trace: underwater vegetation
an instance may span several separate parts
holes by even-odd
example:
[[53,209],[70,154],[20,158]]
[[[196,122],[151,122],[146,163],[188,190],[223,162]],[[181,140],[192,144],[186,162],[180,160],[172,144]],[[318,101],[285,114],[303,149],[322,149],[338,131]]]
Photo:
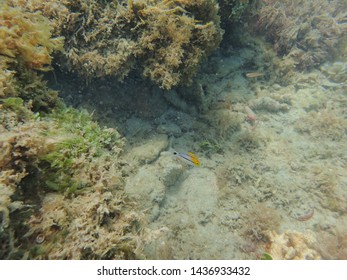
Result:
[[53,107],[57,101],[57,92],[53,90],[48,89],[37,70],[42,71],[47,71],[51,69],[52,56],[54,52],[58,52],[63,50],[63,37],[52,37],[52,29],[50,26],[50,21],[39,12],[32,13],[20,8],[16,8],[6,5],[3,1],[0,4],[0,24],[1,28],[0,33],[0,98],[13,97],[19,97],[28,102],[34,111],[46,111]]
[[[294,72],[294,68],[305,70],[337,55],[336,47],[343,51],[346,41],[341,40],[346,24],[341,1],[330,1],[329,15],[314,3],[298,2],[308,9],[315,8],[305,14],[287,1],[218,0],[124,0],[114,1],[0,0],[0,259],[94,259],[175,258],[230,257],[287,259],[346,258],[344,226],[335,227],[345,214],[343,139],[347,128],[342,87],[346,74],[346,62],[326,62],[310,74]],[[201,161],[200,168],[186,168],[167,151],[171,147],[183,152],[194,151]],[[95,110],[93,115],[82,109],[70,108],[44,80],[50,76],[55,85],[63,88],[62,96],[69,102]],[[264,32],[280,56],[276,55],[271,45],[245,31],[250,17],[258,23],[258,33]],[[282,88],[282,74],[290,71],[298,83]],[[222,49],[218,51],[224,28],[231,31]],[[309,90],[318,91],[317,95],[305,101],[306,107],[298,104],[309,94]],[[208,231],[216,237],[212,250],[205,250],[210,238]],[[297,144],[305,144],[301,158],[296,158]],[[99,119],[118,129],[101,127],[94,119]],[[308,15],[309,21],[305,24],[295,17]],[[306,227],[317,229],[317,235],[304,231]],[[292,200],[304,204],[293,210]],[[293,141],[293,134],[308,142]],[[316,239],[325,244],[318,250]],[[298,232],[287,229],[298,224]],[[129,141],[122,137],[118,130],[124,132]],[[306,90],[307,84],[318,86]],[[211,60],[202,61],[212,53]],[[45,74],[54,68],[56,73]],[[198,72],[200,63],[205,68]]]
[[[48,163],[50,167],[47,172],[43,172],[42,177],[47,178],[45,182],[48,188],[55,190],[73,192],[85,186],[92,185],[95,178],[90,176],[96,169],[95,159],[102,158],[103,154],[107,152],[107,157],[103,158],[105,165],[110,158],[117,159],[123,145],[123,140],[116,130],[111,128],[101,128],[97,123],[93,122],[90,115],[86,112],[74,110],[70,108],[55,111],[48,117],[52,121],[55,129],[44,132],[47,137],[51,138],[53,143],[57,141],[54,145],[53,149],[40,158],[44,164]],[[99,173],[97,177],[102,176]]]
[[241,16],[251,1],[180,0],[142,1],[144,0],[94,1],[79,0],[75,1],[41,1],[35,0],[29,1],[7,0],[13,6],[19,5],[32,12],[41,11],[46,17],[50,18],[54,27],[54,34],[65,37],[65,54],[61,57],[60,64],[66,69],[75,73],[88,82],[96,78],[111,77],[116,77],[121,81],[132,72],[140,74],[164,89],[170,89],[175,86],[190,84],[202,60],[218,47],[224,32],[220,27],[221,23],[218,2],[222,9],[221,16],[223,21],[232,22],[239,20]]
[[335,56],[340,54],[336,53],[336,48],[343,39],[347,33],[347,25],[346,18],[347,2],[343,0],[339,0],[329,1],[325,0],[313,1],[306,1],[302,0],[293,2],[289,0],[280,1],[268,0],[261,0],[259,9],[256,15],[253,28],[257,32],[265,35],[266,39],[271,42],[278,53],[283,59],[282,63],[287,65],[287,67],[293,67],[304,70],[319,65],[324,61],[331,59]]
[[[120,155],[124,141],[115,129],[101,127],[94,121],[89,113],[66,107],[56,91],[49,89],[40,73],[51,69],[53,54],[63,51],[63,37],[53,37],[52,22],[39,11],[33,12],[24,8],[25,5],[39,5],[38,1],[21,1],[16,5],[9,5],[15,1],[2,2],[0,12],[0,206],[0,259],[20,259],[109,258],[135,258],[135,251],[138,245],[135,237],[141,233],[142,223],[140,215],[133,210],[131,201],[126,199],[122,191],[123,184]],[[77,248],[83,235],[84,241],[90,240],[90,245]],[[63,249],[56,244],[66,244]],[[112,247],[107,243],[112,240]]]
[[59,35],[65,36],[65,59],[61,62],[69,69],[89,81],[96,78],[112,76],[122,80],[134,69],[138,69],[143,76],[147,77],[162,88],[169,89],[175,85],[188,83],[196,71],[201,59],[218,47],[222,34],[217,3],[211,0],[144,1],[140,0],[128,1],[65,1],[63,6],[59,3],[55,6],[48,0],[46,8],[45,3],[29,5],[20,1],[10,1],[14,4],[24,5],[31,10],[49,10],[50,16],[54,18],[54,24]]
[[209,113],[208,117],[211,124],[217,131],[218,132],[218,136],[222,138],[227,136],[232,133],[241,129],[241,124],[244,120],[243,115],[238,112],[234,112],[230,110],[224,109],[219,109],[217,110],[211,110]]
[[279,229],[281,219],[278,213],[273,209],[268,207],[263,203],[259,203],[253,209],[249,209],[245,214],[245,220],[248,220],[249,227],[244,229],[243,235],[248,238],[249,238],[253,241],[257,241],[268,242],[267,231],[275,231]]
[[228,32],[228,26],[239,22],[242,21],[242,17],[244,16],[246,12],[251,12],[257,2],[256,0],[218,0],[220,11],[219,13],[221,17],[222,23],[222,27],[226,29],[226,32]]
[[334,260],[338,259],[345,260],[347,259],[347,239],[345,234],[346,230],[346,223],[342,224],[340,228],[331,232],[324,232],[319,234],[317,238],[318,242],[322,245],[317,249],[324,259]]
[[331,80],[338,83],[342,83],[346,81],[347,79],[347,62],[345,61],[346,62],[336,61],[338,62],[330,63],[326,63],[321,66],[321,71]]
[[29,12],[0,3],[1,7],[0,14],[0,26],[2,26],[0,33],[0,54],[5,57],[14,59],[18,58],[18,63],[23,63],[27,68],[44,71],[48,70],[52,60],[51,54],[55,51],[63,51],[63,37],[52,38],[52,29],[49,20],[43,16],[39,12],[33,13]]
[[324,138],[329,139],[335,141],[341,141],[345,136],[347,132],[347,122],[345,118],[341,115],[337,115],[333,112],[328,110],[323,110],[319,112],[311,112],[297,124],[295,126],[296,130],[301,133],[307,134],[316,139]]
[[[114,129],[101,128],[91,120],[91,116],[85,112],[67,108],[57,108],[50,114],[44,117],[40,117],[29,109],[19,97],[6,98],[1,107],[0,145],[1,149],[0,162],[0,225],[1,259],[38,258],[112,258],[116,255],[120,258],[134,258],[135,244],[130,236],[130,232],[136,234],[137,230],[133,232],[130,223],[139,228],[137,213],[127,215],[123,210],[127,208],[129,203],[124,203],[121,188],[123,182],[121,172],[119,156],[124,141]],[[73,235],[85,230],[94,223],[102,231],[116,216],[117,222],[112,222],[114,244],[118,249],[113,253],[100,252],[96,249],[89,252],[76,251],[76,239]],[[72,242],[61,253],[54,245],[61,237]],[[76,224],[70,221],[89,213],[76,229],[71,230]],[[129,238],[123,242],[115,232],[121,234],[128,234]],[[57,205],[51,201],[45,206],[46,200],[56,195]],[[106,242],[98,238],[96,229],[93,237],[100,242]],[[118,225],[130,229],[118,231]],[[45,243],[34,240],[44,237]],[[72,216],[71,205],[76,206]],[[94,246],[98,242],[93,241]],[[132,245],[126,245],[129,241]]]

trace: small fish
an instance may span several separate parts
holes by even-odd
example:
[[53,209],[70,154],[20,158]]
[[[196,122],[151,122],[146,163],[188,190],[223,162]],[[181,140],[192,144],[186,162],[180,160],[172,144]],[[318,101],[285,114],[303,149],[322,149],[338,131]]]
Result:
[[254,78],[263,76],[266,74],[259,72],[248,72],[250,73],[246,73],[246,77],[249,78]]
[[200,162],[199,160],[194,153],[190,152],[186,153],[181,153],[174,151],[173,154],[178,158],[188,164],[194,166],[200,166]]

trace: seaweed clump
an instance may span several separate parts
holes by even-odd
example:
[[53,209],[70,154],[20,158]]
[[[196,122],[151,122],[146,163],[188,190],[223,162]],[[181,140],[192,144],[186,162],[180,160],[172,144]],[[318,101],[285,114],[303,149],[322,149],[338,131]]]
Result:
[[25,12],[19,8],[11,7],[7,5],[1,5],[0,18],[0,25],[3,27],[0,31],[0,54],[3,56],[16,59],[20,63],[24,63],[25,66],[31,69],[46,71],[50,69],[50,65],[52,60],[51,54],[55,51],[63,50],[63,37],[51,38],[52,30],[47,19],[38,12],[35,13]]
[[10,2],[23,6],[30,11],[40,10],[51,17],[54,24],[56,33],[65,36],[65,47],[66,55],[61,64],[66,66],[70,70],[89,81],[95,78],[108,77],[112,76],[122,80],[133,70],[137,69],[143,76],[148,78],[164,89],[169,89],[176,85],[189,83],[202,59],[218,47],[223,33],[221,29],[217,3],[213,0],[204,0],[146,1],[140,0],[124,1],[87,1],[83,0],[73,1],[64,1],[64,5],[57,3],[54,7],[51,1],[39,4],[34,1],[25,1],[32,4],[14,0]]
[[345,136],[347,132],[347,121],[337,112],[326,110],[318,112],[311,112],[306,116],[297,124],[295,126],[296,131],[303,134],[308,134],[314,139],[318,140],[322,138],[328,139],[334,141],[341,141]]
[[46,85],[38,71],[47,71],[51,69],[52,56],[54,52],[58,52],[63,50],[63,37],[57,37],[53,38],[49,19],[45,18],[40,12],[33,13],[29,12],[19,7],[13,7],[1,2],[0,7],[0,38],[0,67],[1,71],[0,78],[0,98],[15,97],[19,97],[29,104],[34,111],[46,111],[54,107],[57,101],[57,94],[55,91],[48,89]]
[[120,1],[103,4],[93,0],[90,6],[86,6],[85,1],[71,1],[66,5],[71,10],[82,12],[80,16],[72,19],[69,25],[76,27],[63,32],[68,39],[66,46],[69,67],[79,74],[91,79],[95,77],[116,76],[121,80],[128,75],[131,70],[139,68],[143,76],[147,77],[164,89],[168,89],[179,84],[188,83],[195,72],[201,59],[217,47],[221,39],[222,32],[219,26],[218,8],[214,0],[199,0],[189,1],[185,0],[171,1],[133,1]]
[[[75,193],[78,189],[95,184],[98,179],[102,176],[102,170],[97,172],[99,160],[103,161],[104,166],[102,169],[107,168],[106,164],[110,164],[111,158],[116,159],[119,157],[124,141],[116,130],[112,128],[101,128],[96,122],[92,121],[91,117],[87,112],[75,110],[71,108],[62,108],[54,111],[49,117],[55,129],[51,129],[46,132],[46,136],[54,147],[49,151],[40,157],[41,165],[49,164],[49,168],[45,168],[41,175],[46,185],[49,189],[71,193]],[[95,175],[90,175],[96,173]]]
[[[136,213],[131,214],[127,209],[128,205],[124,204],[121,188],[123,183],[119,159],[123,141],[119,134],[114,129],[100,128],[97,123],[93,122],[89,114],[72,109],[64,108],[58,108],[47,117],[40,117],[32,112],[19,97],[12,97],[6,99],[0,108],[1,115],[0,136],[0,242],[5,249],[1,252],[1,259],[12,259],[23,258],[24,255],[30,258],[78,258],[96,258],[108,258],[95,250],[93,254],[74,251],[74,254],[63,252],[59,254],[53,250],[55,243],[67,238],[71,241],[71,251],[81,241],[76,239],[73,235],[79,231],[70,230],[69,226],[72,219],[88,212],[91,220],[87,222],[87,218],[79,221],[82,225],[78,230],[86,230],[86,226],[94,222],[97,227],[118,227],[120,223],[129,230],[123,230],[113,237],[118,240],[117,248],[122,246],[109,257],[134,258],[135,243],[132,238],[125,242],[121,242],[120,235],[127,233],[137,234],[137,230],[133,231],[133,226],[140,227]],[[45,203],[49,197],[54,197],[51,191],[58,192],[57,196],[59,209],[53,209],[54,202],[50,200],[47,207]],[[71,217],[70,205],[75,205],[75,216]],[[43,235],[45,240],[41,245],[34,241],[38,235],[39,242]],[[82,209],[88,206],[95,205],[90,209]],[[123,217],[115,223],[114,218]],[[97,250],[104,251],[102,246]]]
[[260,0],[260,7],[253,25],[254,30],[260,34],[264,34],[267,40],[273,43],[277,53],[283,57],[283,64],[289,67],[295,67],[302,70],[308,69],[319,65],[323,62],[328,60],[334,58],[336,48],[344,38],[347,31],[347,25],[345,12],[347,8],[346,1],[342,0],[327,1],[329,0],[309,1],[300,0],[293,4],[293,1],[287,0],[282,1],[266,0]]
[[[78,258],[84,259],[135,258],[138,238],[142,229],[141,217],[132,209],[133,205],[125,199],[122,189],[123,184],[120,155],[124,141],[115,129],[101,128],[88,113],[65,107],[58,97],[56,91],[49,89],[39,73],[50,70],[54,52],[62,50],[63,38],[53,38],[53,28],[50,27],[51,21],[38,12],[25,8],[31,1],[20,1],[16,7],[10,0],[0,4],[0,187],[0,259],[29,259]],[[108,245],[111,239],[113,245]]]
[[247,238],[253,241],[262,242],[267,242],[268,240],[267,231],[277,231],[279,228],[281,220],[280,215],[273,209],[268,207],[262,203],[258,203],[254,208],[247,211],[245,215],[245,220],[247,220],[247,227],[244,228],[243,235]]
[[14,198],[20,189],[20,184],[31,174],[32,166],[36,165],[38,157],[44,154],[50,149],[50,145],[46,145],[41,132],[47,130],[47,123],[41,122],[38,116],[32,111],[47,111],[55,105],[57,100],[57,92],[48,89],[37,71],[43,71],[50,70],[49,66],[52,60],[52,54],[56,51],[62,50],[63,44],[62,38],[52,38],[51,30],[49,26],[49,21],[39,13],[30,13],[19,7],[13,7],[1,0],[0,7],[0,130],[0,228],[1,259],[10,258],[17,251],[14,233],[14,226],[11,220],[11,215],[15,212],[28,209],[24,199]]

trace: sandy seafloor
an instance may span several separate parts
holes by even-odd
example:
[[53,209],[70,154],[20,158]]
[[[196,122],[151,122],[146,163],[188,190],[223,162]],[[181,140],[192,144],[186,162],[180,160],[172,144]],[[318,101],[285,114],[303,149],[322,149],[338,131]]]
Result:
[[[58,77],[63,98],[74,106],[92,111],[101,125],[115,127],[127,138],[127,145],[123,157],[129,164],[126,174],[125,192],[137,200],[139,209],[146,214],[152,232],[148,242],[141,249],[146,258],[155,259],[258,259],[267,250],[275,258],[287,259],[346,258],[347,198],[346,84],[334,81],[332,77],[317,69],[307,73],[295,72],[289,82],[283,82],[279,76],[274,77],[269,66],[259,70],[259,62],[255,63],[257,52],[250,47],[231,51],[229,55],[216,53],[204,63],[193,87],[198,87],[199,94],[209,102],[195,106],[199,102],[178,97],[176,90],[164,91],[134,79],[120,83],[107,81],[101,86],[89,86],[76,97],[73,82]],[[201,161],[201,167],[188,167],[172,155],[172,150],[183,152],[193,151]],[[247,78],[244,73],[258,71],[265,75],[257,78]],[[269,240],[282,245],[266,248]],[[255,120],[248,120],[250,113],[255,115]]]

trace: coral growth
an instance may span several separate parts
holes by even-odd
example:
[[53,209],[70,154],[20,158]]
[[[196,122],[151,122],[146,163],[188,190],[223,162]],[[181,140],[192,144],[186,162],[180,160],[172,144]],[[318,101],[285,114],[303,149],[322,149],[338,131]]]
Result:
[[287,231],[282,234],[278,234],[272,231],[267,231],[266,235],[269,240],[268,244],[266,246],[266,251],[276,260],[293,260],[310,260],[321,259],[320,255],[315,249],[317,241],[313,233],[310,232],[302,233],[294,231]]
[[327,59],[331,59],[335,52],[335,48],[346,33],[347,29],[347,24],[345,19],[346,1],[342,0],[326,1],[328,0],[310,1],[301,0],[294,3],[290,0],[279,1],[269,0],[260,0],[261,6],[254,24],[254,29],[258,32],[265,35],[266,38],[274,44],[274,47],[283,58],[283,63],[289,64],[300,69],[306,69],[318,65]]

